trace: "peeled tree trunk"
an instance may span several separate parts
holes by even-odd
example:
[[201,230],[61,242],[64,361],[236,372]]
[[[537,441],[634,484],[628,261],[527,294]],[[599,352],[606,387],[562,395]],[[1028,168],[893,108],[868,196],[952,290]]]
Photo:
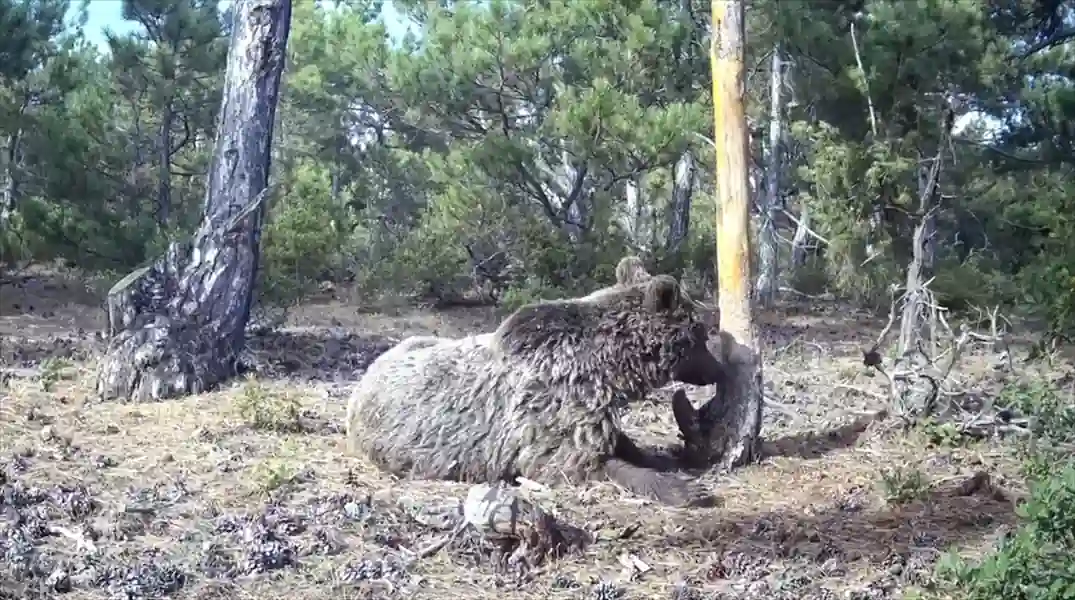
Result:
[[683,404],[684,394],[673,405],[685,441],[684,458],[689,463],[705,466],[716,464],[726,470],[750,462],[757,456],[762,418],[762,389],[760,353],[753,312],[751,288],[752,284],[749,237],[750,213],[750,191],[748,179],[748,140],[744,104],[745,84],[744,54],[745,20],[743,0],[712,0],[713,41],[711,51],[715,128],[716,170],[718,205],[717,227],[718,303],[722,330],[717,354],[727,366],[727,379],[715,395],[699,412]]
[[259,257],[259,240],[267,189],[272,132],[289,31],[291,0],[237,0],[233,5],[235,19],[227,65],[220,118],[201,225],[190,242],[172,245],[164,258],[125,277],[112,288],[107,299],[111,340],[96,383],[101,399],[139,401],[158,400],[207,390],[236,375]]

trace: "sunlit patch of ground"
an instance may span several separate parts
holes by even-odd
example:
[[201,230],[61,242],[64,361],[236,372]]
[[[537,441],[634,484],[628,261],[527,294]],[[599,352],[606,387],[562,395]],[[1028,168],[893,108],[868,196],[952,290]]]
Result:
[[[1011,498],[1019,485],[1008,449],[990,443],[951,449],[929,448],[920,434],[904,434],[885,422],[847,426],[884,405],[883,386],[861,368],[861,350],[876,336],[877,320],[822,308],[797,317],[766,316],[768,406],[764,431],[769,457],[729,476],[704,478],[722,501],[716,508],[673,510],[637,501],[607,482],[553,491],[551,503],[560,518],[595,532],[599,540],[582,555],[561,558],[523,580],[495,568],[491,544],[466,534],[432,557],[408,561],[406,549],[422,548],[441,535],[409,517],[407,507],[438,504],[464,496],[468,486],[441,482],[397,481],[343,450],[342,421],[347,383],[338,376],[240,380],[217,392],[155,404],[126,405],[93,400],[94,356],[101,349],[91,332],[80,342],[75,316],[58,304],[52,340],[68,335],[77,351],[41,366],[50,342],[30,358],[6,347],[0,367],[22,369],[7,379],[0,404],[0,536],[10,597],[131,598],[512,598],[897,598],[901,589],[924,582],[939,554],[950,547],[977,552],[1013,521]],[[338,302],[305,307],[292,317],[301,329],[334,328],[377,339],[424,333],[460,335],[493,327],[491,312],[368,314]],[[672,414],[658,398],[632,407],[624,418],[633,435],[659,444],[674,440]],[[298,355],[320,357],[319,369],[360,369],[355,360],[331,355],[356,353],[355,347],[337,343],[339,349]],[[22,324],[38,317],[20,317],[5,303],[1,334],[29,345],[34,337]],[[994,358],[984,352],[970,357],[968,372],[982,382],[995,377]],[[252,426],[258,407],[265,407],[289,432]],[[624,571],[622,556],[633,556],[649,567],[644,573]],[[992,485],[970,490],[965,484],[977,473],[989,473]],[[691,390],[697,404],[707,390]],[[904,479],[891,474],[893,467],[902,467]]]

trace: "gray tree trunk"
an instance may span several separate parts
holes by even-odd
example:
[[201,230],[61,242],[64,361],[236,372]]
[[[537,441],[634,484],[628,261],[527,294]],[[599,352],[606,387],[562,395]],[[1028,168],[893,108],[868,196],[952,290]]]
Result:
[[809,207],[805,202],[802,202],[795,233],[792,240],[791,263],[792,269],[799,269],[806,264],[808,252],[808,242],[812,236],[810,233],[810,227],[811,217]]
[[759,253],[759,274],[755,290],[759,304],[764,307],[772,305],[776,292],[779,265],[777,248],[776,223],[780,207],[780,192],[779,185],[782,167],[784,84],[782,51],[778,43],[773,51],[770,82],[771,94],[768,153],[765,174],[765,186],[764,203],[761,210],[761,224],[758,241]]
[[[17,128],[15,132],[9,135],[3,155],[2,173],[4,180],[0,194],[0,231],[5,229],[13,217],[20,198],[19,173],[22,157],[22,130]],[[29,99],[25,97],[18,110],[14,117],[20,120],[29,106]]]
[[17,131],[8,137],[8,142],[4,152],[4,162],[3,169],[4,181],[0,195],[0,231],[6,228],[13,216],[18,202],[19,191],[17,170],[20,159],[21,131]]
[[666,254],[675,255],[681,252],[689,233],[690,217],[694,185],[697,167],[693,153],[688,149],[680,157],[675,164],[673,174],[673,185],[669,209],[669,228],[666,243]]
[[267,188],[273,126],[290,24],[291,0],[238,0],[233,5],[235,21],[228,58],[222,102],[201,225],[190,242],[172,245],[166,255],[151,265],[129,275],[113,287],[108,296],[110,344],[98,376],[97,391],[102,399],[140,401],[157,400],[210,390],[237,373],[237,358],[242,348],[259,256],[259,240]]
[[171,195],[171,167],[172,129],[175,116],[171,100],[167,100],[165,104],[158,136],[159,149],[158,181],[157,216],[158,224],[162,229],[167,227],[170,219],[172,206]]
[[932,275],[934,266],[937,195],[937,184],[941,167],[941,155],[939,151],[931,166],[923,168],[919,176],[919,201],[920,219],[914,230],[912,242],[912,257],[907,269],[906,286],[906,296],[902,314],[898,350],[900,356],[916,347],[922,336],[924,329],[933,324],[925,322],[929,309],[926,303],[928,292],[925,286]]

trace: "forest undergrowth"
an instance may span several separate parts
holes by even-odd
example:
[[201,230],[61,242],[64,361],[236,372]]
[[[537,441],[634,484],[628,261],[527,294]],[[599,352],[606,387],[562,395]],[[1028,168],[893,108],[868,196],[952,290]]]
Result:
[[[444,482],[398,481],[345,452],[342,428],[347,386],[377,354],[408,334],[464,335],[494,328],[496,315],[490,308],[436,312],[411,308],[371,313],[337,300],[297,307],[282,331],[250,338],[250,355],[256,371],[216,392],[153,404],[99,403],[94,396],[95,362],[103,349],[101,306],[80,282],[33,274],[0,290],[3,385],[0,406],[0,548],[4,552],[1,598],[591,598],[596,599],[903,598],[944,595],[962,584],[963,597],[992,598],[984,581],[1004,580],[1002,569],[974,576],[977,560],[1020,527],[1016,509],[1029,495],[1026,465],[1053,466],[1027,459],[1025,444],[1001,438],[971,439],[949,425],[902,426],[898,420],[872,418],[888,405],[886,384],[864,366],[862,352],[873,343],[885,320],[832,302],[783,303],[759,316],[764,343],[766,394],[764,460],[729,474],[703,477],[721,502],[714,508],[669,509],[634,499],[609,483],[543,490],[539,500],[562,520],[587,529],[595,541],[579,554],[563,556],[526,572],[502,566],[498,542],[467,531],[436,551],[426,551],[442,534],[417,516],[424,507],[460,501],[469,486]],[[1052,406],[1057,428],[1069,418],[1075,374],[1070,358],[1024,365],[1019,340],[1012,340],[1015,370],[993,347],[969,347],[957,373],[964,393]],[[675,443],[673,417],[664,391],[628,410],[624,420],[632,434],[653,443]],[[696,405],[713,390],[689,389]],[[955,562],[951,549],[970,562]]]

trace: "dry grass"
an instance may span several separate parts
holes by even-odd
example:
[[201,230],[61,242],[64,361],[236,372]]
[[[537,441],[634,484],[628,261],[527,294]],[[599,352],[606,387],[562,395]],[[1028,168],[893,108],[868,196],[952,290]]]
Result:
[[[92,397],[94,336],[77,334],[79,327],[90,332],[101,317],[83,303],[34,300],[51,311],[48,319],[18,314],[4,289],[0,317],[0,336],[27,345],[48,321],[46,349],[27,354],[5,347],[0,366],[32,367],[39,376],[9,378],[0,403],[0,468],[11,486],[41,488],[30,517],[55,530],[36,550],[52,571],[64,570],[74,583],[66,598],[151,597],[154,591],[181,598],[531,598],[707,598],[721,591],[741,597],[823,598],[823,588],[838,592],[871,588],[890,598],[922,577],[940,552],[953,545],[971,553],[982,548],[1013,519],[1011,502],[986,491],[968,494],[959,486],[982,470],[1004,485],[1016,485],[1007,450],[985,442],[964,448],[929,449],[918,434],[905,434],[879,424],[840,430],[857,415],[878,409],[883,386],[862,373],[860,352],[875,335],[876,319],[817,310],[808,316],[766,315],[767,378],[772,399],[764,430],[770,455],[760,463],[708,482],[723,501],[717,508],[673,510],[637,501],[607,483],[553,491],[552,503],[561,518],[596,532],[599,540],[581,555],[564,557],[523,579],[495,569],[489,544],[466,535],[433,556],[404,565],[405,549],[419,548],[440,535],[408,517],[406,506],[433,505],[464,496],[468,487],[444,482],[398,481],[343,451],[344,386],[337,381],[243,380],[217,392],[156,404],[130,405],[96,402]],[[490,313],[481,311],[433,315],[404,310],[392,316],[360,313],[339,303],[302,308],[293,318],[306,328],[333,327],[393,337],[418,333],[457,335],[490,327]],[[670,410],[656,401],[633,407],[625,419],[636,435],[666,442],[674,429]],[[633,554],[651,569],[627,575],[618,557]],[[55,346],[72,360],[34,363]],[[264,563],[291,551],[296,562],[280,569]],[[0,497],[0,533],[16,525],[4,519],[5,498]],[[77,546],[80,539],[96,548],[96,570],[86,566],[94,552]],[[989,374],[987,355],[972,370]],[[889,471],[898,465],[906,477],[899,479]]]

